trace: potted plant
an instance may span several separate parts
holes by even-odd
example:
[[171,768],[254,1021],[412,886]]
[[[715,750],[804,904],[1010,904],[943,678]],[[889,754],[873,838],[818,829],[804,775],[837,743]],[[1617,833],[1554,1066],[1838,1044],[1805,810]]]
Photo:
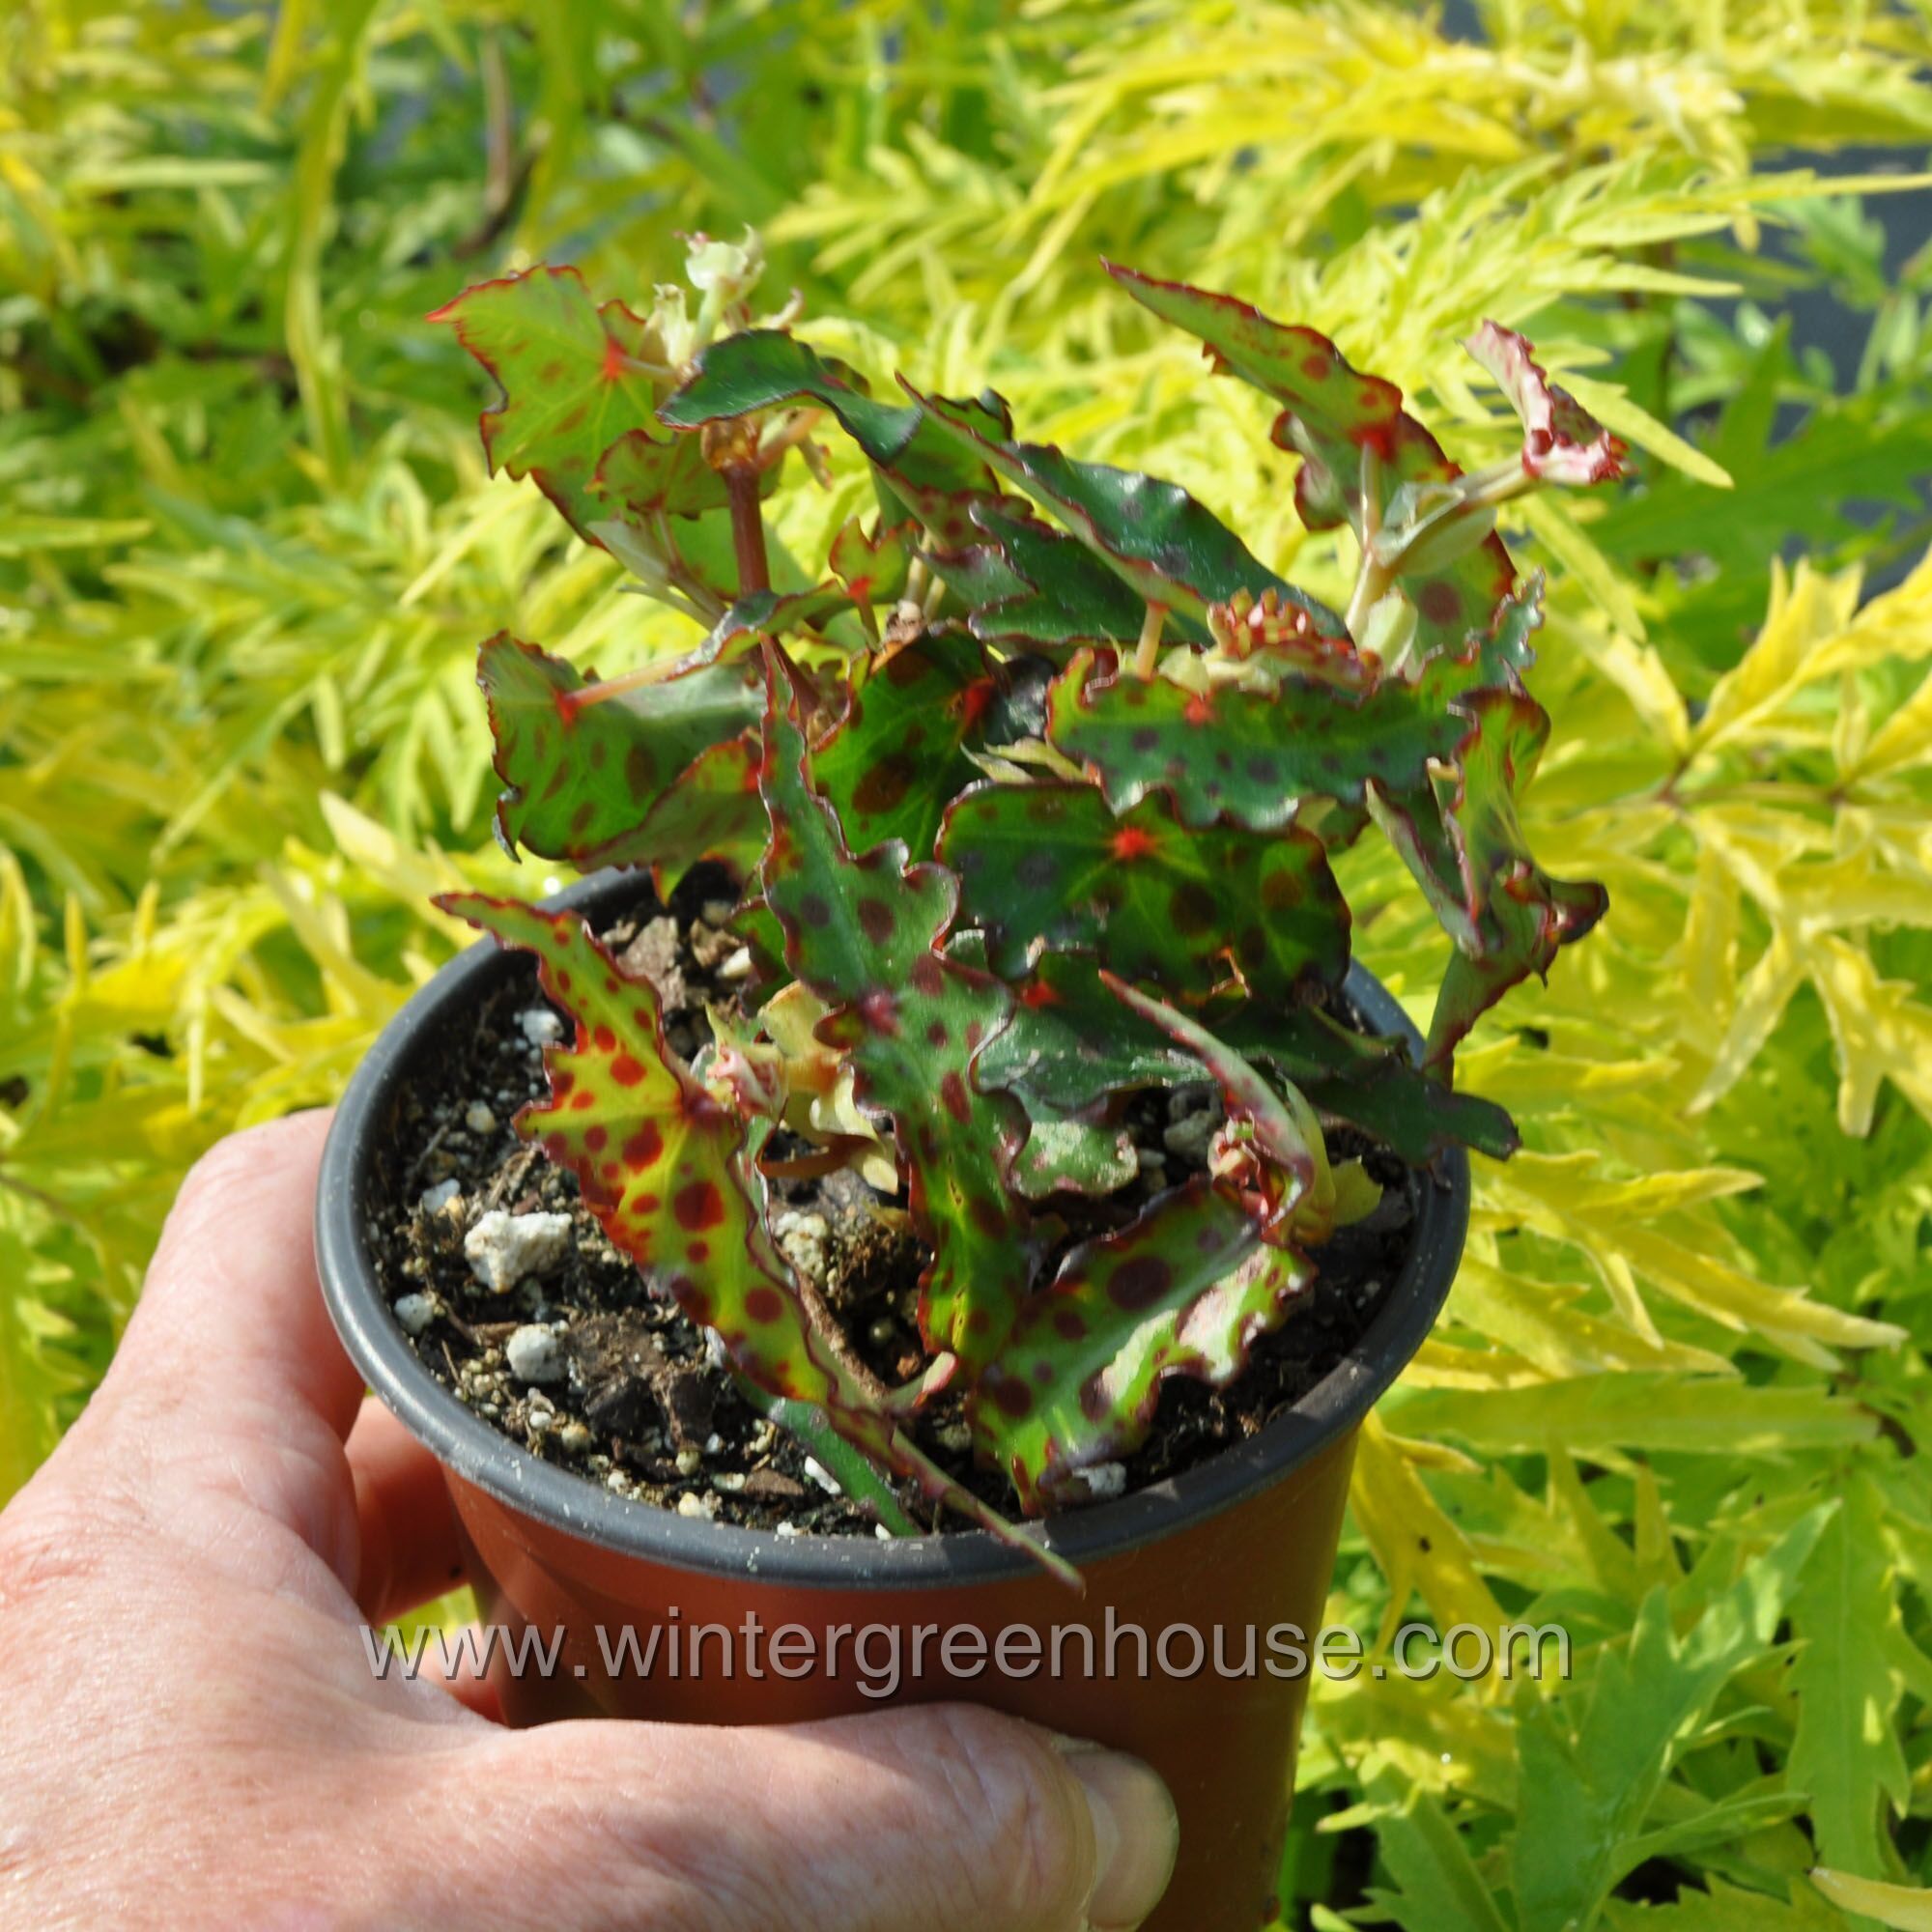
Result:
[[[690,652],[605,681],[507,635],[481,647],[507,846],[584,870],[587,884],[535,905],[464,893],[440,903],[503,943],[463,955],[404,1009],[350,1087],[325,1164],[318,1239],[331,1311],[369,1380],[444,1462],[489,1619],[565,1634],[554,1667],[502,1678],[513,1719],[595,1709],[756,1722],[860,1708],[883,1695],[976,1697],[1143,1754],[1165,1775],[1181,1810],[1183,1854],[1163,1924],[1247,1927],[1263,1913],[1305,1684],[1281,1632],[1320,1622],[1359,1420],[1423,1338],[1455,1272],[1466,1213],[1466,1146],[1508,1155],[1508,1117],[1453,1087],[1454,1049],[1478,1014],[1602,915],[1602,889],[1549,878],[1523,847],[1514,809],[1548,728],[1522,683],[1541,601],[1494,534],[1497,505],[1524,491],[1619,474],[1622,447],[1543,377],[1522,338],[1487,324],[1467,345],[1523,422],[1520,453],[1465,475],[1381,380],[1357,373],[1326,339],[1222,297],[1112,268],[1126,294],[1201,338],[1213,364],[1274,397],[1305,524],[1354,528],[1360,574],[1344,614],[1285,582],[1182,489],[1018,439],[1002,399],[879,398],[779,318],[751,325],[757,250],[698,241],[690,280],[641,318],[553,267],[475,287],[440,312],[503,390],[482,426],[492,463],[538,482],[575,530],[699,624]],[[1330,860],[1373,825],[1396,845],[1455,944],[1425,1040],[1350,957],[1350,915]],[[822,575],[800,571],[765,535],[770,493],[827,473],[838,431],[868,465],[877,509],[838,528]],[[693,1658],[680,1632],[800,1627],[790,1662]]]

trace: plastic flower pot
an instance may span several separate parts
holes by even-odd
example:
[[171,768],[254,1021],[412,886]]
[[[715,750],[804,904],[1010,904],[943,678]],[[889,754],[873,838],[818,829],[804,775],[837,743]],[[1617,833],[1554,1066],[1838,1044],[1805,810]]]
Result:
[[[1406,1260],[1351,1356],[1254,1437],[1167,1482],[1053,1520],[1046,1540],[1084,1574],[1084,1598],[980,1530],[903,1540],[778,1535],[684,1517],[617,1495],[530,1455],[470,1411],[423,1368],[389,1311],[400,1285],[380,1277],[366,1236],[374,1171],[400,1097],[499,984],[535,979],[531,960],[484,942],[450,963],[397,1014],[351,1082],[327,1147],[318,1200],[318,1256],[324,1293],[341,1339],[372,1388],[442,1463],[484,1620],[508,1632],[564,1633],[553,1668],[511,1671],[500,1649],[493,1666],[506,1717],[518,1725],[586,1714],[727,1723],[786,1722],[866,1711],[891,1702],[964,1698],[1139,1754],[1164,1776],[1181,1815],[1179,1864],[1151,1932],[1248,1932],[1267,1920],[1308,1681],[1292,1649],[1312,1653],[1333,1568],[1360,1420],[1415,1352],[1446,1296],[1463,1250],[1468,1208],[1467,1161],[1454,1151],[1423,1182]],[[556,900],[595,915],[635,906],[639,877],[601,875]],[[1373,1027],[1415,1037],[1392,999],[1357,966],[1347,992]],[[754,1651],[742,1635],[751,1615],[761,1633]],[[656,1632],[659,1650],[648,1671],[639,1665]]]

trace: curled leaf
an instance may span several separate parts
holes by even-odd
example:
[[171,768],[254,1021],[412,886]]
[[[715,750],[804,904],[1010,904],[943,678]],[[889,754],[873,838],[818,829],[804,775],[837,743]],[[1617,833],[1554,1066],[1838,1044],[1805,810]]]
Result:
[[1627,445],[1589,414],[1567,391],[1551,383],[1534,359],[1530,343],[1521,335],[1488,320],[1463,345],[1494,380],[1521,421],[1525,432],[1520,463],[1529,476],[1560,485],[1586,486],[1627,475]]

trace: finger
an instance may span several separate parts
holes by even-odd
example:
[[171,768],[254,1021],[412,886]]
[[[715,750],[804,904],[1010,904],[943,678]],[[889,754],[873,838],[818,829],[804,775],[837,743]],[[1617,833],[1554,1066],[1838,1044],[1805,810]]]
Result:
[[342,1439],[358,1410],[363,1385],[339,1345],[321,1299],[314,1264],[312,1229],[317,1172],[329,1115],[312,1111],[247,1130],[216,1145],[190,1172],[170,1213],[111,1378],[124,1392],[140,1383],[165,1383],[169,1405],[213,1419],[267,1407],[317,1416]]
[[472,1624],[450,1635],[444,1645],[425,1645],[418,1679],[438,1685],[467,1709],[499,1725],[504,1721],[498,1693],[481,1664],[485,1652],[485,1635],[480,1626]]
[[1179,1835],[1173,1804],[1159,1778],[1140,1761],[1071,1742],[978,1707],[941,1704],[789,1728],[725,1728],[568,1721],[481,1740],[465,1754],[464,1788],[497,1849],[472,1875],[478,1885],[497,1885],[497,1858],[507,1859],[528,1882],[539,1865],[552,1922],[572,1932],[627,1932],[663,1921],[714,1932],[1128,1932],[1153,1909],[1171,1874]]
[[355,1594],[363,1615],[372,1623],[386,1622],[462,1584],[464,1573],[455,1517],[440,1464],[387,1409],[372,1398],[365,1400],[347,1442],[347,1455],[355,1492],[360,1555]]

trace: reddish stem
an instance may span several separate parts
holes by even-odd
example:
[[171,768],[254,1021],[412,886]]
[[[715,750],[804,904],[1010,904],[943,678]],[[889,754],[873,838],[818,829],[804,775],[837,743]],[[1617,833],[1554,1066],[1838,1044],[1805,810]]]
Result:
[[732,463],[723,471],[729,503],[740,597],[770,589],[769,568],[761,514],[758,471],[749,463]]

